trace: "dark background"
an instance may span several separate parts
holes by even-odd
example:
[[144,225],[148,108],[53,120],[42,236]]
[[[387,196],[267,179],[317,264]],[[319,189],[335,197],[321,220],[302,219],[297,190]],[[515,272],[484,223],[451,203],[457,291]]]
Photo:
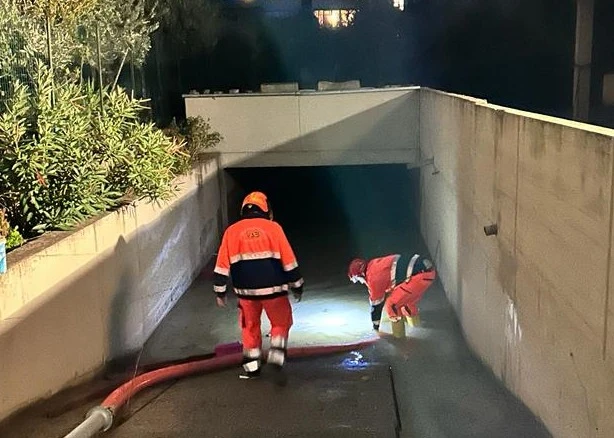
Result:
[[[572,0],[407,0],[404,11],[397,10],[387,0],[302,0],[297,8],[292,6],[297,0],[260,7],[257,1],[188,0],[181,3],[192,3],[192,9],[176,12],[179,18],[156,33],[145,73],[158,117],[162,122],[185,115],[181,93],[237,89],[258,91],[261,83],[297,81],[302,89],[315,88],[318,80],[341,81],[359,79],[362,86],[419,85],[484,98],[493,103],[570,118],[573,86],[573,59],[576,5]],[[614,20],[614,1],[596,0],[595,9],[592,94],[593,119],[605,123],[600,101],[603,73],[614,70],[614,35],[611,24]],[[332,30],[319,27],[313,9],[359,8],[352,26]]]
[[[392,165],[328,166],[258,168],[234,168],[225,170],[240,190],[228,200],[229,218],[232,223],[238,219],[241,201],[247,193],[257,190],[266,193],[272,205],[275,220],[282,225],[299,258],[305,253],[318,254],[327,259],[333,254],[347,261],[356,256],[370,258],[396,252],[425,251],[420,235],[420,218],[419,169],[409,169],[404,165]],[[313,265],[323,269],[321,260],[311,260]],[[330,268],[345,269],[346,265],[341,265]]]

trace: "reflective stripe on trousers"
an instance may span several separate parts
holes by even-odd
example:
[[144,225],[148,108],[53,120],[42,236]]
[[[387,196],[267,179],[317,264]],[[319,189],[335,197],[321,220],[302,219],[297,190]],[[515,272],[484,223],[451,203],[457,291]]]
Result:
[[287,338],[280,336],[273,336],[271,339],[271,344],[268,355],[267,362],[277,365],[282,366],[284,365],[285,361],[287,346]]
[[258,348],[249,348],[243,350],[243,355],[244,357],[243,362],[243,366],[244,370],[248,372],[252,372],[256,371],[260,368],[261,364],[261,350]]

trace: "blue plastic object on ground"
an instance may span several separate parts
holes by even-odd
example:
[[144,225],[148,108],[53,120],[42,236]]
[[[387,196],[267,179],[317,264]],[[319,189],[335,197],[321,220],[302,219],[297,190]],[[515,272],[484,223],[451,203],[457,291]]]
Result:
[[6,273],[7,269],[6,256],[6,242],[4,239],[0,239],[0,274]]

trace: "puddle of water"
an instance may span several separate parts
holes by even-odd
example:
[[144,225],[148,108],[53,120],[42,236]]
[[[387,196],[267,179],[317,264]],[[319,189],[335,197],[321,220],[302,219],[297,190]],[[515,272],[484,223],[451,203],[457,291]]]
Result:
[[362,354],[356,351],[349,352],[349,357],[344,358],[341,363],[340,366],[348,371],[352,371],[363,370],[371,366],[370,362],[366,360]]

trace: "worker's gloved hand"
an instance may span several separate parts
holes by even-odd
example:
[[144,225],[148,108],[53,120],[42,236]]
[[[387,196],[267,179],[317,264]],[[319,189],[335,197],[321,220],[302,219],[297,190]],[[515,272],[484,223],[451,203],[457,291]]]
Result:
[[221,307],[226,307],[227,303],[227,299],[226,295],[216,295],[216,303],[218,307],[223,308]]
[[292,291],[295,302],[299,303],[302,299],[302,295],[303,291],[302,287],[298,288],[293,288]]

